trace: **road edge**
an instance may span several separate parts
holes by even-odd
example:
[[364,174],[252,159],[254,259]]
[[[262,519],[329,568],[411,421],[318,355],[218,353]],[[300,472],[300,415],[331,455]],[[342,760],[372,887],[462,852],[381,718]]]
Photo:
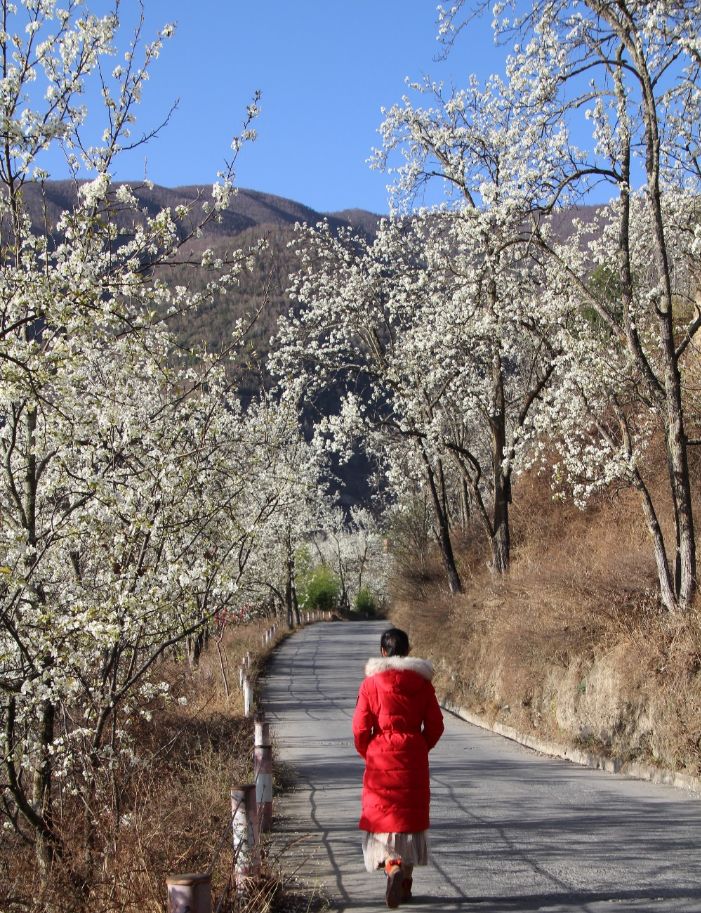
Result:
[[493,732],[539,753],[563,759],[582,766],[651,782],[656,784],[667,785],[694,794],[689,798],[701,798],[701,778],[638,762],[627,762],[600,754],[564,745],[525,734],[511,727],[496,721],[491,723],[484,717],[444,699],[439,699],[441,707],[461,719],[480,728]]

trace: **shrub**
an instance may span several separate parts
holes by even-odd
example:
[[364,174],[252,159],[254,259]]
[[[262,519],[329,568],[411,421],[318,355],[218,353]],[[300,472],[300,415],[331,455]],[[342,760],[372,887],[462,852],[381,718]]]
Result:
[[329,567],[322,564],[312,569],[306,579],[302,581],[301,596],[301,603],[306,610],[314,610],[327,611],[337,608],[341,587],[340,581]]
[[354,608],[356,612],[370,615],[374,615],[377,610],[377,606],[375,598],[367,587],[363,587],[359,591],[355,599]]

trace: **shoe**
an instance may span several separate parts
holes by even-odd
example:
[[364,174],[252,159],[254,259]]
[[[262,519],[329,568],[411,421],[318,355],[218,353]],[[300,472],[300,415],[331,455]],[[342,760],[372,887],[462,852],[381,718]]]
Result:
[[403,875],[401,865],[401,861],[397,859],[388,859],[385,864],[385,870],[387,878],[386,891],[386,904],[388,908],[393,909],[397,908],[400,904],[402,895]]
[[401,903],[404,903],[410,901],[412,897],[412,889],[413,879],[410,877],[405,877],[402,882],[401,887]]

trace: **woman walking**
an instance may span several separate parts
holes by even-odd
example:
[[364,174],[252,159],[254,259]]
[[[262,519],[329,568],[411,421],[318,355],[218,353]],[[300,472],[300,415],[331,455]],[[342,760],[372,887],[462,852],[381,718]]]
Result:
[[365,866],[369,872],[384,868],[386,875],[386,902],[388,907],[395,908],[411,898],[413,867],[427,864],[430,796],[428,754],[443,733],[443,717],[432,685],[433,667],[429,661],[410,657],[408,637],[403,630],[392,628],[383,633],[381,640],[381,656],[369,660],[365,669],[366,676],[360,688],[353,720],[353,731],[356,749],[366,761],[359,828],[364,830],[363,847]]

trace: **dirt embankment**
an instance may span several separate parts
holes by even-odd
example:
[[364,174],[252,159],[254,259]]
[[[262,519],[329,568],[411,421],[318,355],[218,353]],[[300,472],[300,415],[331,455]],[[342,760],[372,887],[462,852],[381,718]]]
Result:
[[638,502],[630,491],[603,499],[584,512],[552,500],[540,478],[524,479],[514,493],[513,520],[515,547],[513,565],[507,578],[499,581],[490,573],[477,530],[460,548],[465,596],[450,597],[437,566],[420,580],[406,573],[396,582],[392,621],[409,631],[414,653],[432,658],[436,668],[436,687],[449,701],[527,735],[604,754],[625,763],[635,761],[695,776],[701,775],[701,612],[697,606],[683,616],[670,616],[657,601],[655,569]]

